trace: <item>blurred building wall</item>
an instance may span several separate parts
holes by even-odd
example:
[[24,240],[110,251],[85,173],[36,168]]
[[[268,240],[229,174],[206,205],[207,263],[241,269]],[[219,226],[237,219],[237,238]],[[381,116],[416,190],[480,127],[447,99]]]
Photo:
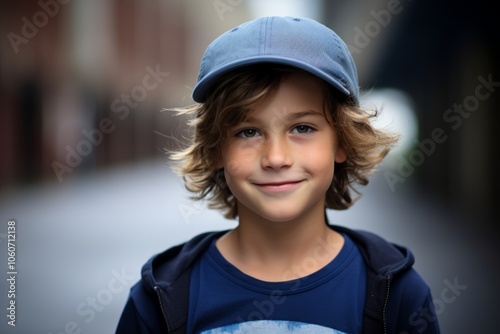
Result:
[[[189,96],[190,92],[184,92],[186,60],[186,42],[189,38],[190,23],[185,20],[185,3],[181,1],[22,1],[0,4],[2,44],[0,93],[2,108],[0,119],[1,133],[0,155],[2,160],[0,172],[0,187],[16,186],[27,183],[45,181],[63,181],[73,175],[119,163],[126,163],[158,155],[164,145],[161,138],[153,132],[155,126],[164,118],[166,125],[158,128],[158,132],[164,132],[175,126],[175,118],[165,116],[159,112],[166,107],[172,107],[181,102],[180,95]],[[54,167],[53,162],[61,163],[60,167]]]

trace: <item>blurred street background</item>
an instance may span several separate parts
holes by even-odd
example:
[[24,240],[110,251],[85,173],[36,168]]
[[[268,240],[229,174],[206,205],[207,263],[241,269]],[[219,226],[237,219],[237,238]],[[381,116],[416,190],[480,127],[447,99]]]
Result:
[[[201,58],[207,45],[220,34],[245,21],[265,15],[298,16],[314,18],[336,31],[348,45],[358,67],[364,105],[382,107],[380,125],[402,133],[401,143],[374,174],[358,203],[345,212],[328,211],[331,223],[373,231],[391,241],[408,246],[415,253],[417,269],[431,287],[442,333],[497,333],[500,291],[497,195],[499,184],[498,124],[500,120],[500,33],[495,12],[487,1],[348,0],[344,1],[310,0],[269,1],[259,0],[41,0],[0,2],[0,310],[0,333],[113,333],[130,288],[139,278],[141,266],[150,256],[203,231],[233,228],[236,222],[223,219],[219,213],[207,210],[205,203],[191,203],[179,177],[170,172],[164,149],[178,146],[189,133],[184,119],[164,109],[189,105]],[[16,241],[16,327],[8,325],[9,304],[8,221],[15,221]],[[426,324],[415,324],[417,331]]]

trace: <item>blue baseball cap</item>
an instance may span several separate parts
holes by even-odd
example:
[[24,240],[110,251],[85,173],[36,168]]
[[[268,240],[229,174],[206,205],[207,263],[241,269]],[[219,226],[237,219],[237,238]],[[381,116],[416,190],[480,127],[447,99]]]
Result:
[[201,62],[197,83],[193,91],[193,100],[200,103],[206,101],[208,92],[221,76],[229,72],[245,66],[264,63],[271,63],[291,66],[308,72],[324,80],[345,95],[359,103],[359,93],[357,71],[353,60],[347,46],[335,32],[314,20],[306,18],[282,17],[275,16],[260,18],[244,23],[221,35],[209,45],[205,52]]

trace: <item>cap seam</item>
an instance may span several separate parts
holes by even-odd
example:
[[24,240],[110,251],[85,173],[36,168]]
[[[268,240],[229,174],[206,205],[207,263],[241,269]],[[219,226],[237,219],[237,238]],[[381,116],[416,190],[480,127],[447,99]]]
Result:
[[271,36],[272,34],[272,30],[274,17],[271,17],[267,20],[266,25],[265,39],[264,48],[264,53],[262,54],[267,55],[268,53],[268,49],[270,46],[268,45],[268,41],[270,43],[272,40]]
[[258,45],[259,45],[259,49],[258,53],[261,54],[263,54],[263,47],[265,44],[265,25],[267,20],[262,20],[260,24],[260,29]]

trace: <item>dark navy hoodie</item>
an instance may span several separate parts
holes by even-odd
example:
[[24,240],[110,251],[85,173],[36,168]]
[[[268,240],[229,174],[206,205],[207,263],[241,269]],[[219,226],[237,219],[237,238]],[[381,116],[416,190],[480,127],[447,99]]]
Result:
[[[372,233],[364,231],[357,231],[338,226],[331,226],[334,230],[344,233],[350,237],[358,247],[366,264],[367,273],[366,299],[364,308],[363,333],[395,333],[399,334],[412,333],[440,333],[430,291],[427,285],[412,267],[415,258],[407,248],[392,244]],[[116,332],[117,334],[150,333],[186,333],[189,296],[190,274],[194,263],[205,251],[213,241],[228,231],[203,233],[185,243],[171,248],[151,258],[142,268],[142,279],[132,287],[129,298],[122,313]]]

